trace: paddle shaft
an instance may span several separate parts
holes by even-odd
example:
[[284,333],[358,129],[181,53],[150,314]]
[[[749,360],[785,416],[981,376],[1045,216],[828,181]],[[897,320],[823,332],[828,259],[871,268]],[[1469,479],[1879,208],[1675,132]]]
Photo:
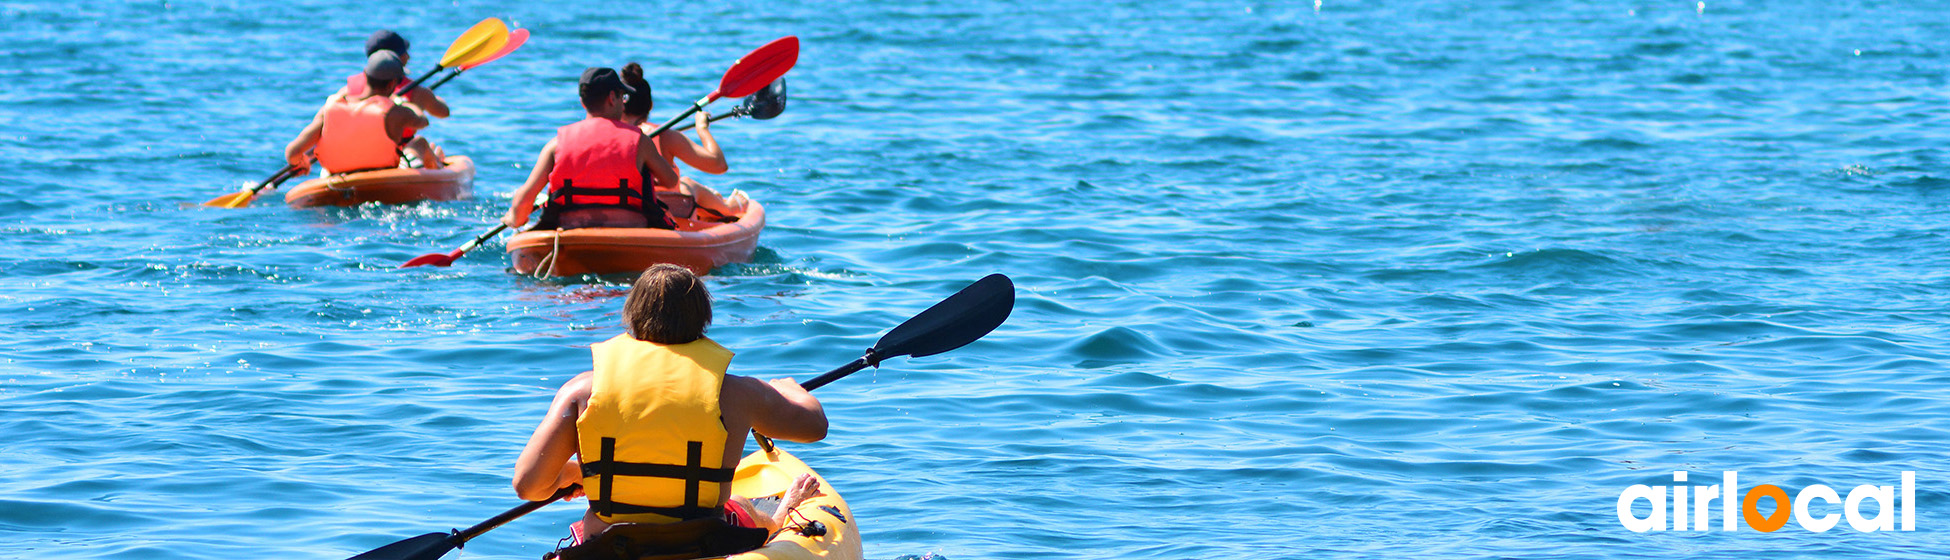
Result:
[[305,167],[287,166],[269,178],[259,184],[248,191],[251,197],[255,197],[258,193],[267,188],[273,188],[294,177],[301,173],[310,171],[308,165]]
[[295,166],[287,166],[280,171],[251,189],[250,192],[253,197],[259,192],[266,188],[280,184],[298,173],[299,168]]
[[[746,112],[742,107],[738,109],[724,114],[712,116],[708,121],[714,123],[725,119],[743,116]],[[680,132],[692,129],[696,126],[695,122],[686,122],[672,129]]]
[[702,110],[704,106],[718,99],[719,93],[713,92],[712,94],[693,103],[683,111],[653,131],[647,134],[648,137],[654,138],[666,131],[671,129],[681,122]]
[[495,235],[507,229],[507,224],[503,223],[493,229],[469,242],[458,249],[458,252],[464,253],[473,249],[484,243]]
[[870,349],[868,357],[863,357],[819,376],[800,385],[805,389],[810,391],[831,383],[870,366],[869,359],[873,353]]
[[409,92],[417,85],[425,81],[447,67],[440,65],[435,65],[433,69],[423,75],[419,78],[409,82],[395,91]]
[[467,68],[459,68],[431,85],[427,86],[430,91],[436,89],[449,81],[465,72]]
[[486,520],[467,529],[456,532],[452,538],[456,547],[484,533],[564,498],[580,488],[580,485],[572,485],[558,490],[553,496],[545,500],[528,502]]

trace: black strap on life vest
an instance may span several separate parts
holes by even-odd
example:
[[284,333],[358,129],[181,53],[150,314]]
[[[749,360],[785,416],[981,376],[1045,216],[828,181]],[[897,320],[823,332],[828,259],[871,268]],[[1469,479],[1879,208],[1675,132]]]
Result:
[[637,560],[683,558],[718,558],[750,551],[764,546],[771,535],[766,529],[741,527],[729,524],[722,518],[703,518],[667,524],[624,523],[614,525],[583,543],[543,555],[544,560]]
[[575,186],[571,179],[564,179],[561,187],[552,194],[549,201],[551,205],[561,204],[564,211],[588,208],[601,208],[608,207],[640,210],[643,206],[643,193],[639,190],[631,189],[626,178],[620,178],[616,187],[607,188]]
[[[647,218],[650,228],[663,229],[675,229],[676,225],[669,216],[666,205],[654,197],[629,188],[627,178],[619,179],[619,186],[612,188],[575,187],[571,179],[564,179],[561,187],[552,193],[543,206],[541,215],[532,229],[539,230],[554,229],[559,226],[561,214],[570,211],[594,208],[619,208],[640,212]],[[589,201],[590,198],[609,199],[610,202]]]
[[[688,441],[686,465],[620,462],[614,459],[616,438],[604,437],[601,441],[600,460],[582,465],[584,477],[599,476],[601,489],[599,495],[590,500],[592,506],[599,515],[656,514],[683,520],[722,516],[722,509],[698,507],[702,482],[731,483],[735,474],[735,467],[714,469],[702,467],[703,457],[703,441]],[[611,495],[616,477],[644,477],[676,479],[686,481],[684,504],[677,507],[656,507],[616,502]]]

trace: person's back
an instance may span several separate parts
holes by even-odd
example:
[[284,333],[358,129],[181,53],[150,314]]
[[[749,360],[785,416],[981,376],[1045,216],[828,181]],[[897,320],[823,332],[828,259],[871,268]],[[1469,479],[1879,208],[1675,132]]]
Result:
[[580,482],[591,503],[580,527],[591,536],[616,523],[664,524],[725,516],[725,504],[732,499],[729,483],[750,431],[789,441],[810,442],[825,438],[828,423],[819,402],[790,378],[767,382],[725,373],[733,354],[702,334],[711,317],[708,291],[693,273],[676,265],[658,265],[641,274],[625,301],[624,318],[630,332],[592,346],[594,369],[566,382],[518,460],[513,483],[518,495],[529,500],[547,499],[556,489]]
[[315,149],[318,162],[329,173],[334,174],[354,171],[397,167],[399,155],[395,148],[396,138],[387,128],[387,117],[395,105],[388,96],[369,96],[362,98],[335,97],[321,110],[323,122],[319,140]]
[[636,228],[645,227],[672,229],[675,225],[645,186],[653,181],[675,184],[677,177],[667,162],[663,161],[641,131],[620,120],[627,97],[633,92],[610,68],[588,68],[577,86],[587,118],[559,129],[557,135],[543,147],[526,183],[516,191],[511,207],[501,222],[515,229],[527,223],[536,196],[545,190],[549,196],[537,229],[570,229],[594,227]]
[[[425,126],[426,118],[422,110],[409,101],[397,102],[385,94],[353,98],[334,94],[323,106],[310,124],[286,148],[287,161],[294,166],[309,166],[308,152],[315,151],[317,159],[329,174],[398,167],[403,131],[410,127]],[[376,89],[396,86],[404,80],[404,68],[391,51],[379,51],[368,57],[364,76]],[[436,156],[440,152],[423,138],[418,138],[411,146]],[[429,169],[439,169],[437,162],[426,162]]]
[[593,116],[558,129],[556,149],[548,180],[550,194],[549,202],[562,226],[571,229],[581,227],[650,227],[644,175],[639,165],[639,143],[644,138],[640,131],[618,120]]

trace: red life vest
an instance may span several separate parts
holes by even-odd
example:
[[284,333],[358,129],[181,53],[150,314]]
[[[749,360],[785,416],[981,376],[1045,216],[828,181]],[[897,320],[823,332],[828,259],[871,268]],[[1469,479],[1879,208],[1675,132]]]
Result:
[[558,129],[553,168],[549,176],[549,202],[558,212],[590,207],[620,207],[641,211],[644,207],[643,175],[637,164],[638,145],[643,133],[637,128],[617,120],[593,117]]
[[397,167],[399,157],[395,142],[386,131],[386,115],[395,106],[389,97],[375,96],[362,99],[340,98],[329,103],[323,111],[323,127],[315,150],[318,160],[328,173],[341,173],[354,171]]

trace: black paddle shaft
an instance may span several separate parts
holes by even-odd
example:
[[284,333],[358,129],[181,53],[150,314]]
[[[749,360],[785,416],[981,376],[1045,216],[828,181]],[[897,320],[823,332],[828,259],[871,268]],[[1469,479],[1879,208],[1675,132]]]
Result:
[[547,500],[527,502],[465,530],[458,530],[447,533],[429,533],[395,542],[353,557],[348,560],[438,560],[454,549],[460,548],[469,540],[522,516],[546,506],[571,494],[579,489],[579,485],[572,485],[559,490]]
[[1014,285],[1006,275],[990,274],[897,326],[885,335],[859,359],[801,384],[807,390],[816,389],[867,367],[877,367],[881,361],[898,356],[922,357],[951,351],[978,340],[1002,324],[1012,312],[1014,300]]

